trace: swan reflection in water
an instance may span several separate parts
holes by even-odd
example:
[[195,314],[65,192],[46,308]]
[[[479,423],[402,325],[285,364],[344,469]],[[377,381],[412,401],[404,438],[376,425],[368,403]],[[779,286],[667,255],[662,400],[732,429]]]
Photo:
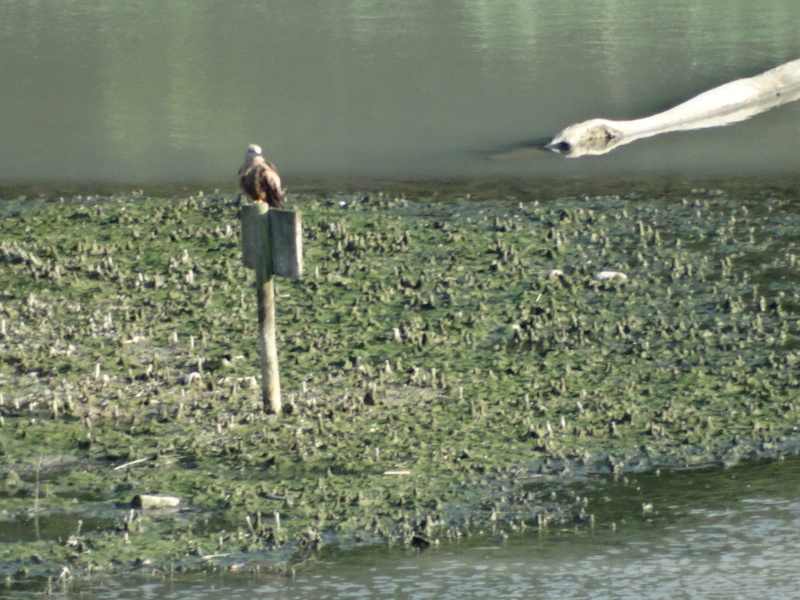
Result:
[[604,154],[624,144],[663,133],[723,126],[744,120],[778,106],[800,99],[800,58],[750,78],[739,79],[714,88],[670,109],[645,118],[619,121],[599,118],[590,120],[569,126],[556,135],[544,148],[567,157],[575,157]]

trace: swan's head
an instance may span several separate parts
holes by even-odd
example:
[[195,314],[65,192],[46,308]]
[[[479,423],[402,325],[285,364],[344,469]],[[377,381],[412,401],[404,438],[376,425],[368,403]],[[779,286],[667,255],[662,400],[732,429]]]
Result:
[[623,135],[614,122],[606,119],[594,119],[567,127],[555,136],[544,148],[567,157],[578,157],[588,155],[604,154],[623,142]]

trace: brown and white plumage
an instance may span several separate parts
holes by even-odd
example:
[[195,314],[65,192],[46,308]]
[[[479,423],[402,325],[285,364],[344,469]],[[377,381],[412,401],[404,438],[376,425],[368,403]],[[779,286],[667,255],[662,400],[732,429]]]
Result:
[[238,181],[241,188],[255,203],[266,202],[271,208],[284,208],[284,199],[279,175],[275,167],[263,158],[261,147],[255,144],[250,144],[247,149],[245,160],[238,173]]

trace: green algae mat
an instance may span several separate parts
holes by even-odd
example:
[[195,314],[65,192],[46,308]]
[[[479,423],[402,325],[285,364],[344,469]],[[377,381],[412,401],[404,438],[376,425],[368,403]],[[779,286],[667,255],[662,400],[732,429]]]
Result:
[[[478,533],[497,535],[550,526],[604,527],[591,500],[568,488],[574,482],[628,471],[731,465],[752,457],[778,457],[798,450],[798,249],[800,218],[797,201],[785,193],[695,189],[669,193],[565,197],[541,202],[534,193],[466,198],[455,193],[296,194],[288,202],[303,214],[306,275],[299,281],[277,280],[278,341],[285,414],[269,415],[262,410],[253,273],[242,266],[237,198],[219,195],[169,199],[132,195],[0,202],[0,572],[9,582],[34,574],[63,578],[136,569],[149,572],[299,563],[327,549],[373,544],[424,547]],[[137,509],[148,495],[177,498],[178,507]]]

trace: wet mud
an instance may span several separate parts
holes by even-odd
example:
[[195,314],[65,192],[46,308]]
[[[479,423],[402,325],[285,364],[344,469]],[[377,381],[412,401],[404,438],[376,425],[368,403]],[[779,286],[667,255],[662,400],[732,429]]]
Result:
[[[133,194],[0,201],[0,568],[8,586],[40,576],[55,581],[102,573],[301,568],[321,552],[372,544],[423,548],[477,535],[506,536],[535,527],[610,527],[590,497],[574,487],[632,471],[731,466],[752,458],[778,458],[798,451],[798,245],[800,229],[797,200],[789,190],[693,188],[600,195],[550,196],[519,188],[502,191],[407,188],[402,192],[289,193],[288,205],[304,214],[305,278],[277,281],[278,344],[286,414],[270,415],[261,408],[254,277],[241,263],[237,197],[217,194],[162,198]],[[134,508],[136,497],[178,498],[178,506]]]

